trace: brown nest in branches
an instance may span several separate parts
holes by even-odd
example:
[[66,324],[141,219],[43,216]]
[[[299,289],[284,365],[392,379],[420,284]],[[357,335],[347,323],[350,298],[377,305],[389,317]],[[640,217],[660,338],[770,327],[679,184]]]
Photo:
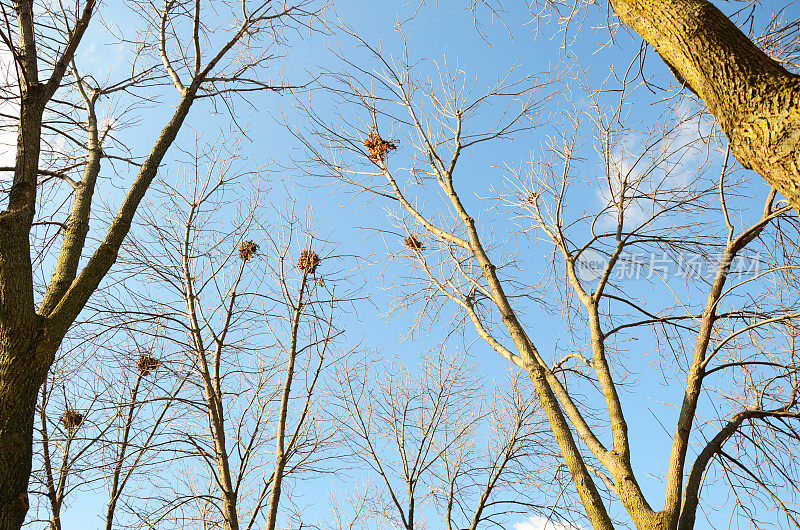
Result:
[[72,409],[68,409],[61,417],[61,422],[67,430],[71,432],[75,430],[80,427],[84,420],[84,416],[80,413]]
[[151,371],[157,370],[161,366],[161,361],[157,358],[147,354],[141,354],[137,361],[137,368],[141,376],[145,377],[149,375]]
[[424,250],[425,246],[412,235],[404,237],[404,245],[408,248],[415,251],[419,251]]
[[539,197],[540,193],[530,193],[527,197],[527,202],[531,204],[535,204],[538,197]]
[[308,274],[313,274],[316,270],[321,260],[319,256],[315,252],[311,250],[303,250],[300,255],[297,265],[299,269]]
[[362,144],[367,148],[369,158],[375,162],[384,161],[386,154],[390,151],[397,149],[397,143],[391,140],[385,140],[380,137],[376,127],[372,127],[367,138]]
[[242,242],[239,248],[239,256],[242,261],[245,262],[249,261],[257,253],[258,249],[258,245],[251,240],[247,240]]

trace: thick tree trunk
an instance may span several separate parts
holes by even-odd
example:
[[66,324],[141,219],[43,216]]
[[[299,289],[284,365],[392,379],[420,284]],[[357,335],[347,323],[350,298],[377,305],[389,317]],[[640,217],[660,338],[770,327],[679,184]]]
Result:
[[[794,208],[800,211],[800,77],[787,71],[763,52],[717,8],[707,0],[609,0],[617,15],[647,41],[667,63],[706,104],[727,136],[733,153],[742,165],[757,172],[786,198]],[[669,475],[665,509],[669,528],[674,528],[680,519],[680,529],[687,530],[693,528],[699,483],[682,499],[684,462],[695,398],[689,400],[689,412],[682,413]],[[692,390],[699,395],[699,387]]]
[[38,395],[61,337],[55,338],[35,309],[30,246],[30,232],[35,212],[43,114],[46,105],[58,86],[93,13],[94,1],[87,2],[47,83],[40,82],[32,0],[16,0],[13,4],[18,26],[18,39],[14,58],[20,85],[20,111],[14,176],[6,208],[0,215],[0,530],[18,530],[23,523],[29,504],[27,492],[32,463],[33,425]]
[[27,492],[31,467],[34,417],[37,399],[49,365],[42,349],[44,325],[37,315],[34,306],[29,234],[34,215],[42,120],[45,102],[43,86],[39,84],[32,30],[32,9],[27,3],[16,6],[19,20],[23,55],[20,60],[28,78],[28,85],[22,88],[14,178],[9,195],[7,209],[0,214],[0,530],[18,530],[23,523],[29,504]]
[[609,0],[620,19],[639,33],[706,103],[728,138],[734,155],[743,166],[754,170],[788,199],[795,209],[800,210],[800,77],[788,72],[756,46],[721,12],[707,0]]
[[32,460],[33,428],[38,391],[47,374],[47,367],[35,364],[34,360],[41,354],[35,347],[35,325],[16,336],[5,334],[0,339],[0,357],[2,361],[0,368],[0,466],[0,530],[15,530],[21,527],[28,509],[29,503],[27,492]]
[[[44,109],[59,87],[94,13],[96,0],[77,2],[74,22],[67,20],[59,39],[50,33],[60,29],[49,26],[43,31],[35,27],[34,0],[15,0],[13,4],[17,22],[17,40],[11,45],[21,91],[16,163],[6,209],[0,213],[0,530],[21,528],[28,507],[27,488],[31,468],[33,423],[38,392],[65,334],[114,263],[140,203],[156,175],[165,155],[177,136],[204,80],[242,38],[252,38],[261,22],[283,17],[293,10],[275,16],[250,13],[201,70],[199,26],[200,2],[195,2],[195,67],[190,84],[177,83],[182,98],[141,167],[104,237],[80,271],[79,267],[89,250],[85,248],[94,189],[102,155],[93,107],[98,94],[85,94],[79,78],[77,87],[87,105],[89,116],[89,152],[82,181],[78,184],[70,219],[55,269],[38,314],[34,304],[30,234],[36,203],[37,179]],[[42,48],[47,51],[50,77],[44,84],[39,79],[37,38],[56,43]],[[163,59],[171,77],[175,73],[165,55]]]
[[239,530],[237,502],[235,493],[231,492],[224,492],[221,500],[223,504],[222,508],[223,510],[224,526],[225,530]]
[[0,216],[0,530],[17,530],[21,527],[28,507],[27,488],[31,469],[34,416],[39,390],[61,341],[74,320],[116,259],[117,252],[128,231],[137,208],[188,113],[200,82],[196,80],[188,94],[184,96],[142,167],[106,237],[77,279],[46,316],[38,315],[34,305],[29,233],[34,211],[43,106],[38,89],[23,97],[14,185],[9,195],[9,206]]

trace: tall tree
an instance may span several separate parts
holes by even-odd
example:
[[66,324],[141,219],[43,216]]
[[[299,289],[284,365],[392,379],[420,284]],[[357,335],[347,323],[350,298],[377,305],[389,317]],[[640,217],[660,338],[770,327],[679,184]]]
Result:
[[333,267],[337,259],[323,255],[324,241],[318,239],[309,219],[294,211],[294,198],[272,227],[262,225],[273,212],[263,188],[264,177],[239,150],[220,141],[199,147],[173,182],[153,191],[154,206],[143,210],[140,229],[129,238],[131,249],[123,263],[146,282],[131,282],[131,304],[119,317],[143,323],[158,322],[152,338],[167,342],[173,370],[186,374],[187,383],[180,396],[181,417],[159,450],[173,457],[162,465],[147,491],[158,491],[149,521],[176,528],[207,525],[231,530],[280,527],[280,504],[286,505],[291,478],[320,469],[335,432],[321,421],[322,383],[341,355],[337,338],[344,332],[336,326],[341,307],[352,293],[337,287],[341,280]]
[[[212,8],[199,0],[167,0],[160,4],[132,1],[130,18],[138,16],[144,25],[121,37],[132,45],[132,76],[101,85],[91,76],[81,76],[74,64],[91,23],[98,17],[99,3],[93,0],[63,4],[28,0],[1,3],[6,20],[0,35],[13,61],[5,90],[8,100],[18,103],[16,155],[10,185],[6,205],[0,216],[0,529],[19,529],[29,506],[27,487],[31,469],[33,424],[38,393],[64,336],[115,261],[139,205],[194,104],[201,98],[222,99],[241,91],[270,90],[281,88],[260,79],[283,41],[282,32],[286,27],[306,24],[319,13],[313,0],[277,4],[268,0],[219,3]],[[88,237],[102,169],[113,156],[106,152],[108,135],[95,109],[101,98],[115,93],[130,94],[138,102],[155,87],[176,98],[174,108],[146,156],[131,163],[135,174],[116,213],[95,246]],[[54,177],[69,185],[65,210],[56,213],[60,246],[53,255],[34,247],[35,227],[54,221],[40,218],[42,206],[52,208],[40,193],[40,186]],[[85,116],[78,132],[84,156],[73,164],[56,167],[41,164],[57,158],[47,153],[57,145],[48,142],[48,131],[63,132],[64,118],[79,108]],[[52,278],[42,290],[36,285],[34,269],[46,265]]]
[[[797,524],[798,476],[792,462],[779,456],[796,449],[799,386],[795,342],[800,303],[796,290],[775,289],[774,285],[794,285],[796,221],[792,207],[776,200],[776,192],[761,192],[764,204],[738,219],[732,213],[743,206],[730,158],[725,158],[719,173],[709,177],[702,153],[709,148],[702,134],[687,134],[688,121],[668,107],[656,123],[640,129],[626,117],[638,76],[634,61],[620,76],[595,89],[578,75],[583,93],[573,83],[562,123],[554,126],[524,172],[502,158],[487,162],[504,168],[505,184],[480,186],[486,171],[476,155],[478,146],[505,139],[527,139],[548,94],[534,79],[504,74],[483,93],[476,95],[468,72],[417,61],[406,52],[397,59],[361,40],[376,62],[373,70],[359,57],[358,74],[331,77],[332,92],[338,97],[339,122],[308,108],[315,127],[305,141],[324,174],[386,201],[390,226],[381,228],[394,256],[418,274],[397,287],[402,308],[414,303],[439,323],[446,304],[456,312],[455,323],[468,326],[488,346],[529,375],[591,525],[597,529],[615,528],[614,497],[637,529],[694,529],[706,481],[717,472],[725,476],[743,517],[753,517],[742,488],[770,499],[785,524]],[[627,357],[657,353],[659,366],[675,391],[675,413],[658,420],[668,426],[670,442],[663,453],[664,496],[653,504],[635,459],[636,439],[628,430],[633,402],[625,397],[636,390],[652,397],[653,387],[631,383]],[[564,327],[569,346],[542,344],[543,329]],[[580,149],[587,137],[596,148],[597,160]],[[758,270],[740,275],[757,256]],[[529,249],[543,239],[549,248]],[[692,272],[695,258],[705,273]]]

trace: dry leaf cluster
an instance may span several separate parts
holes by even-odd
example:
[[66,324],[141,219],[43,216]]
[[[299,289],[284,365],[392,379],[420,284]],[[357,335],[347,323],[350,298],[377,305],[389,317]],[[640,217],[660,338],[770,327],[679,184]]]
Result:
[[80,427],[84,420],[84,416],[80,413],[72,409],[68,409],[61,418],[61,422],[67,430],[71,432],[75,430]]
[[247,262],[255,256],[258,250],[258,245],[251,240],[247,240],[242,242],[239,249],[239,256],[242,261]]
[[147,354],[141,354],[138,359],[137,364],[137,368],[140,374],[144,377],[148,376],[150,372],[158,369],[161,365],[161,361],[157,358]]
[[384,161],[386,154],[390,151],[397,149],[397,142],[382,139],[379,134],[376,127],[373,127],[363,144],[367,149],[369,158],[375,162]]
[[415,251],[420,251],[425,249],[424,245],[412,235],[404,237],[404,245],[408,248]]
[[320,258],[314,251],[310,250],[303,250],[300,255],[297,265],[302,271],[309,274],[313,274],[316,270],[320,262]]

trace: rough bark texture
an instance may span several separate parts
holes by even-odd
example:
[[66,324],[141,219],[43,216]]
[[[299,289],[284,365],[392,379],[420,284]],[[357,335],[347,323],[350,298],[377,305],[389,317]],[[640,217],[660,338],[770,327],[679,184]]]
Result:
[[[28,508],[27,486],[31,470],[34,416],[38,393],[62,339],[73,322],[116,259],[118,250],[127,233],[136,210],[191,107],[199,82],[184,96],[141,169],[106,237],[81,273],[75,277],[76,270],[72,270],[68,289],[64,291],[57,280],[51,287],[62,291],[56,303],[47,295],[42,310],[37,313],[34,304],[29,235],[34,209],[43,99],[36,90],[32,93],[30,106],[22,106],[15,176],[8,209],[0,215],[0,530],[21,528]],[[80,256],[82,247],[73,250]],[[70,258],[61,256],[61,264]]]
[[[105,239],[82,272],[77,276],[52,310],[46,314],[38,314],[34,307],[29,239],[30,221],[26,225],[8,220],[20,213],[10,209],[0,215],[0,340],[0,530],[20,528],[28,508],[27,489],[31,469],[33,436],[33,424],[38,393],[62,339],[73,322],[116,259],[118,250],[128,231],[137,207],[188,113],[193,97],[184,97],[171,121],[164,130],[152,153],[148,158]],[[20,128],[28,132],[27,122],[23,120]]]
[[800,77],[787,71],[756,46],[721,12],[707,0],[610,0],[613,8],[622,21],[639,33],[706,103],[730,141],[732,152],[743,166],[754,170],[788,199],[795,209],[800,209]]
[[[786,198],[795,209],[800,210],[800,77],[787,71],[756,46],[720,11],[707,0],[610,0],[617,15],[647,41],[667,63],[706,104],[729,139],[732,152],[743,166],[757,172]],[[693,527],[699,477],[691,477],[686,499],[682,498],[683,472],[689,433],[702,377],[689,378],[696,383],[694,388],[689,388],[675,438],[665,501],[666,527],[675,528],[680,517],[680,528],[689,529]],[[698,343],[698,351],[705,352],[707,341]],[[703,465],[697,468],[702,473]]]
[[30,3],[20,2],[15,5],[20,41],[18,62],[26,82],[21,88],[21,103],[14,177],[7,209],[0,214],[0,528],[20,528],[29,505],[27,489],[31,466],[35,408],[39,390],[49,366],[46,361],[49,352],[42,350],[44,328],[34,309],[29,234],[34,214],[42,119],[46,99],[43,86],[38,82],[38,69],[33,28],[33,11]]
[[[139,170],[103,239],[96,247],[88,248],[87,237],[93,199],[103,154],[94,107],[102,89],[90,90],[75,70],[73,58],[95,12],[97,0],[75,1],[72,8],[59,7],[53,20],[63,20],[63,26],[36,27],[47,17],[35,17],[34,6],[42,4],[31,0],[14,0],[15,29],[7,16],[2,42],[11,52],[19,83],[20,107],[16,161],[6,209],[0,213],[0,530],[21,528],[28,508],[27,488],[31,468],[34,418],[38,392],[63,338],[116,260],[120,248],[129,231],[136,211],[190,111],[202,85],[222,60],[243,38],[252,39],[295,11],[294,6],[275,13],[267,1],[254,11],[241,7],[247,13],[203,67],[200,2],[194,2],[193,24],[194,66],[183,84],[166,54],[167,30],[159,35],[163,62],[181,97],[175,109]],[[71,64],[74,75],[71,87],[79,92],[87,111],[87,152],[81,182],[73,183],[74,198],[53,275],[37,311],[35,304],[30,236],[34,221],[44,114],[60,87]],[[252,62],[238,63],[238,74],[261,65],[265,58],[255,58]],[[44,56],[49,75],[48,79],[40,79],[39,58]],[[168,2],[162,11],[162,22],[168,18],[176,2]],[[140,79],[135,76],[111,90],[121,90]],[[226,85],[236,79],[225,79]]]

